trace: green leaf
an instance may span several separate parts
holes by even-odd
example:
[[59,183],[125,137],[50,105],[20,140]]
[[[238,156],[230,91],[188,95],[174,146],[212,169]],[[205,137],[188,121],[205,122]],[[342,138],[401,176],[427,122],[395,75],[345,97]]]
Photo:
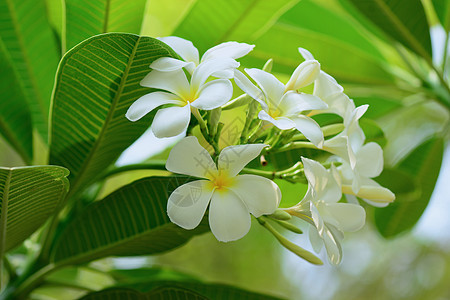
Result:
[[135,0],[131,1],[123,0],[101,0],[97,1],[81,0],[65,0],[65,6],[66,34],[65,39],[66,45],[62,45],[66,49],[70,49],[77,44],[90,37],[98,34],[110,32],[122,32],[139,34],[143,18],[146,0]]
[[201,51],[205,51],[209,48],[223,42],[236,40],[237,41],[251,43],[260,35],[266,31],[278,18],[281,14],[298,2],[298,0],[274,0],[270,1],[260,0],[234,0],[226,1],[202,0],[195,3],[192,7],[189,12],[174,31],[174,35],[194,41],[195,46]]
[[407,157],[400,163],[395,171],[384,171],[381,177],[377,178],[378,182],[390,189],[396,194],[396,200],[387,207],[375,210],[375,221],[377,228],[382,235],[386,237],[392,237],[413,227],[417,222],[423,213],[428,204],[438,177],[443,156],[444,144],[442,139],[433,139],[426,142],[417,148]]
[[152,36],[170,36],[184,18],[190,11],[193,5],[198,0],[173,0],[169,1],[147,1],[146,10],[141,31],[141,35]]
[[253,42],[258,46],[245,57],[241,60],[243,65],[250,66],[263,65],[268,58],[273,58],[274,62],[273,72],[291,74],[294,70],[303,60],[298,51],[298,47],[308,49],[321,64],[322,69],[337,79],[341,83],[346,81],[355,83],[392,85],[393,79],[376,58],[354,45],[348,44],[332,36],[316,32],[281,22],[278,22],[265,33]]
[[326,0],[325,3],[321,3],[316,0],[303,0],[290,9],[279,19],[277,23],[281,23],[326,35],[349,45],[356,46],[367,54],[384,62],[384,59],[380,52],[370,39],[346,16],[342,16],[336,11],[334,7],[330,7],[330,0]]
[[20,154],[25,163],[30,163],[32,159],[32,125],[30,112],[27,105],[23,91],[20,86],[20,81],[11,64],[11,61],[7,58],[3,43],[0,40],[0,90],[2,94],[2,99],[0,102],[0,132],[14,149]]
[[123,256],[151,254],[158,253],[172,249],[185,243],[193,236],[207,231],[208,227],[204,223],[193,230],[185,230],[170,222],[166,212],[167,201],[169,193],[174,190],[185,177],[149,177],[130,184],[114,192],[101,201],[93,203],[77,217],[68,224],[56,242],[52,256],[52,260],[58,264],[69,264],[85,262],[110,255]]
[[143,292],[154,291],[159,289],[168,287],[173,288],[187,289],[199,294],[207,299],[235,299],[258,300],[274,300],[279,298],[252,292],[230,286],[219,284],[207,284],[199,282],[187,281],[148,281],[131,285],[127,285],[127,287]]
[[431,61],[432,54],[429,27],[424,10],[423,6],[420,0],[410,0],[406,1],[402,0],[349,0],[359,11],[374,23],[389,36],[423,57],[427,60]]
[[435,11],[440,22],[444,28],[447,32],[450,31],[450,1],[446,0],[432,0],[432,3],[434,7]]
[[144,118],[137,122],[130,122],[125,116],[126,111],[133,102],[141,96],[154,90],[140,86],[139,83],[149,71],[149,66],[155,59],[165,56],[174,57],[174,52],[166,45],[156,39],[128,34],[111,33],[93,37],[78,45],[67,53],[62,60],[57,73],[56,84],[54,91],[51,135],[50,158],[51,163],[67,167],[71,172],[71,195],[87,184],[91,183],[96,176],[107,167],[130,145],[150,126],[150,116]]
[[190,290],[179,287],[175,287],[165,286],[156,289],[150,292],[142,293],[135,291],[131,289],[121,288],[114,288],[102,291],[89,294],[84,297],[80,298],[80,300],[120,300],[124,299],[137,300],[147,300],[145,299],[153,300],[151,299],[157,300],[172,299],[195,300],[206,300],[208,299]]
[[[46,142],[48,133],[48,119],[51,94],[52,89],[59,56],[56,40],[46,17],[46,9],[44,0],[0,0],[0,43],[3,43],[11,62],[20,83],[16,88],[20,88],[30,108],[33,124]],[[1,90],[2,95],[7,91]]]
[[7,251],[18,245],[40,227],[55,210],[67,192],[69,187],[67,177],[68,173],[67,169],[56,166],[35,166],[31,167],[0,168],[0,205],[1,209],[0,214],[0,258]]

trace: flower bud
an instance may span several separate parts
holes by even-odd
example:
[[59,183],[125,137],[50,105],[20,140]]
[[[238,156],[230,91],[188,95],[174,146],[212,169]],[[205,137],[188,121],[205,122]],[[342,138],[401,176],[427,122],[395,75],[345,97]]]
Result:
[[293,73],[289,81],[286,85],[285,91],[292,90],[297,90],[301,88],[309,85],[315,81],[320,72],[320,65],[318,61],[314,60],[306,60],[297,67]]
[[290,214],[284,210],[278,209],[269,217],[275,218],[274,219],[286,221],[291,219],[292,218]]

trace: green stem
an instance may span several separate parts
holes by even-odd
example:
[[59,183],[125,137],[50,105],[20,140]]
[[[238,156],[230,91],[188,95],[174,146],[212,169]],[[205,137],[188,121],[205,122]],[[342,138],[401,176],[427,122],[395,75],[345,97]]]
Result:
[[285,179],[286,175],[288,175],[292,173],[297,171],[301,171],[301,169],[298,169],[303,165],[299,162],[298,162],[291,167],[284,170],[278,171],[267,171],[249,168],[245,168],[241,171],[245,174],[251,174],[261,176],[272,180],[275,179]]
[[[447,95],[443,98],[433,93],[434,96],[433,99],[442,104],[450,110],[450,88],[446,81],[445,81],[443,73],[437,69],[433,63],[431,57],[427,56],[423,56],[423,58],[428,65],[436,74],[441,84],[445,90]],[[406,56],[401,48],[397,44],[396,49],[399,54],[409,68],[414,74],[418,78],[423,82],[426,83],[428,82],[427,79],[416,70],[413,65]]]
[[314,149],[318,149],[315,145],[309,142],[300,142],[296,141],[298,142],[293,142],[282,147],[276,150],[277,154],[279,152],[283,152],[291,150],[305,148]]
[[8,272],[9,276],[9,280],[11,281],[16,279],[17,278],[17,274],[15,269],[6,255],[3,258],[5,270]]
[[444,74],[445,74],[445,70],[447,59],[447,52],[449,44],[450,35],[449,32],[447,32],[444,46],[444,50],[443,54],[442,65],[441,69],[442,69]]
[[209,134],[208,129],[204,120],[200,114],[199,110],[196,108],[192,107],[191,110],[192,113],[197,120],[202,134],[206,141],[213,147],[215,156],[219,155],[220,151],[218,144],[219,143],[216,143],[214,138],[212,138]]
[[283,247],[292,252],[301,258],[313,264],[320,265],[324,264],[323,263],[320,259],[308,251],[293,243],[288,240],[278,232],[266,221],[262,218],[257,218],[258,222],[274,236]]
[[49,264],[40,269],[29,276],[29,272],[25,272],[25,273],[21,275],[15,283],[15,285],[9,287],[9,289],[5,290],[5,293],[1,295],[1,299],[9,300],[10,299],[26,299],[28,295],[31,291],[42,283],[45,277],[50,273],[58,269],[60,266],[53,264]]

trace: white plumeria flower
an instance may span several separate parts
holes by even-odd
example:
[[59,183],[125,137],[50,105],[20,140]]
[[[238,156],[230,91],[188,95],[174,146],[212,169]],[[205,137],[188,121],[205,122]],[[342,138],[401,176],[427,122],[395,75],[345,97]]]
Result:
[[126,116],[130,121],[137,121],[151,111],[162,105],[173,105],[171,107],[159,109],[154,118],[151,128],[156,137],[160,138],[176,136],[186,131],[190,121],[191,111],[196,109],[211,110],[220,107],[231,99],[233,91],[232,83],[227,79],[217,79],[205,83],[208,78],[215,72],[231,68],[235,68],[240,65],[234,59],[211,59],[199,65],[194,71],[190,80],[187,79],[186,75],[182,69],[169,72],[164,72],[156,70],[152,70],[140,83],[142,86],[169,91],[167,92],[159,91],[147,94],[141,97],[134,102],[127,111]]
[[343,232],[350,232],[359,230],[365,224],[365,211],[360,205],[349,203],[338,203],[342,196],[341,188],[338,176],[334,167],[328,172],[319,162],[302,157],[306,177],[308,181],[308,190],[305,196],[299,204],[291,209],[293,209],[308,216],[308,219],[311,224],[309,235],[311,243],[315,251],[319,252],[324,243],[329,260],[334,264],[338,264],[341,260],[342,255],[341,242],[343,238]]
[[320,148],[324,140],[323,133],[318,123],[301,112],[327,108],[327,105],[319,98],[312,95],[290,91],[285,92],[285,86],[274,75],[258,69],[244,69],[257,84],[260,87],[255,86],[244,74],[237,70],[235,72],[235,83],[246,93],[261,104],[262,109],[258,115],[260,119],[271,123],[279,129],[284,130],[295,128],[301,132],[307,139]]
[[311,53],[307,50],[303,48],[298,48],[298,50],[305,60],[305,61],[300,64],[294,71],[285,87],[285,91],[292,90],[297,90],[301,88],[305,87],[313,83],[316,79],[320,72],[320,65],[318,61],[314,59]]
[[212,233],[220,241],[226,242],[240,239],[249,232],[251,221],[250,213],[256,217],[267,214],[272,214],[278,206],[281,199],[281,191],[274,182],[266,178],[254,175],[238,175],[245,165],[258,156],[263,148],[268,145],[262,144],[254,144],[230,146],[223,149],[219,155],[217,167],[207,151],[200,145],[196,137],[191,136],[183,139],[171,150],[166,165],[168,171],[198,177],[206,179],[189,182],[180,186],[169,196],[167,211],[171,221],[181,227],[187,229],[192,229],[198,226],[209,204],[209,222]]
[[[178,70],[184,67],[191,75],[195,68],[199,66],[203,62],[214,59],[237,59],[246,55],[254,48],[254,45],[250,45],[245,43],[231,42],[226,42],[213,47],[206,51],[200,61],[199,56],[199,52],[192,42],[175,36],[171,36],[159,38],[158,39],[170,46],[183,60],[167,57],[163,57],[156,60],[150,65],[152,69],[165,72]],[[224,78],[233,78],[233,70],[231,69],[218,71],[214,73],[214,76]]]
[[[343,161],[341,166],[338,168],[342,179],[342,189],[345,194],[355,195],[361,198],[370,204],[375,206],[382,207],[386,206],[391,202],[395,200],[395,195],[390,190],[379,185],[378,183],[371,179],[380,175],[383,169],[383,152],[380,146],[377,143],[371,142],[363,146],[355,152],[355,164],[352,168],[347,162]],[[355,201],[352,197],[349,199]]]
[[351,167],[354,168],[356,163],[355,154],[363,145],[365,140],[365,135],[359,124],[359,120],[368,109],[368,105],[362,105],[356,108],[355,108],[352,100],[345,114],[344,123],[344,130],[332,138],[325,141],[324,144],[323,149],[340,157],[344,160],[350,163]]

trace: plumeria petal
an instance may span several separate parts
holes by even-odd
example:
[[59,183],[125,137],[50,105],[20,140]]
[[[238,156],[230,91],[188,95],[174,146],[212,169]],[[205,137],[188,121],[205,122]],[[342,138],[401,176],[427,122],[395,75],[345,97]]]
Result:
[[150,68],[159,71],[168,72],[178,70],[183,68],[184,67],[188,68],[186,69],[191,69],[195,67],[195,64],[192,62],[187,62],[169,57],[161,57],[153,62],[150,66]]
[[158,110],[154,118],[151,128],[156,137],[160,138],[171,137],[176,136],[186,131],[190,121],[191,112],[190,110],[190,106],[189,104],[182,107],[171,107],[163,109]]
[[324,242],[320,235],[318,233],[317,229],[313,226],[309,226],[309,231],[308,233],[309,239],[314,251],[317,253],[319,253],[323,247]]
[[338,84],[334,78],[326,73],[322,71],[321,70],[319,75],[318,75],[314,85],[314,89],[313,94],[317,96],[327,102],[326,98],[336,93],[342,93],[344,90],[342,86]]
[[250,45],[245,43],[231,42],[227,42],[220,44],[209,49],[203,55],[201,60],[202,62],[210,59],[221,58],[228,58],[237,59],[244,56],[254,49],[254,45]]
[[224,192],[216,191],[213,194],[210,206],[209,215],[209,222],[211,230],[215,237],[220,241],[225,242],[237,240],[241,238],[248,233],[251,225],[251,218],[248,210],[246,206],[238,196],[229,190]]
[[366,201],[377,203],[380,205],[385,206],[385,203],[389,203],[395,200],[395,195],[388,189],[379,185],[376,181],[366,178],[361,180],[360,185],[360,189],[355,194],[351,186],[347,185],[343,185],[342,188],[344,193],[358,196],[358,197],[362,198]]
[[223,70],[214,72],[211,76],[224,79],[230,79],[234,77],[234,68],[230,68]]
[[351,110],[353,105],[355,105],[353,103],[347,95],[343,93],[336,93],[321,99],[328,105],[328,109],[315,110],[311,112],[313,115],[321,113],[333,113],[345,118],[347,111]]
[[354,153],[352,149],[349,145],[348,138],[348,136],[344,135],[339,135],[325,141],[323,147],[321,148],[338,156],[350,164],[351,168],[354,168],[356,164],[356,158]]
[[180,186],[172,192],[168,200],[167,212],[171,222],[185,229],[192,229],[198,226],[204,215],[213,193],[213,190],[209,188],[209,181],[205,180],[199,180],[187,183]]
[[306,116],[302,115],[298,115],[294,117],[289,117],[295,124],[295,128],[300,131],[303,135],[315,145],[319,148],[323,146],[324,138],[323,133],[319,125],[316,121]]
[[311,53],[306,49],[299,47],[298,50],[301,55],[302,55],[305,60],[315,60],[315,59]]
[[379,175],[383,169],[383,151],[381,147],[376,143],[370,142],[361,147],[361,148],[356,154],[356,159],[357,163],[355,171],[362,175],[362,176],[371,178]]
[[136,100],[129,108],[127,111],[126,116],[130,121],[136,121],[140,119],[145,115],[159,106],[166,104],[170,104],[181,105],[184,103],[179,100],[177,96],[173,94],[162,92],[154,92],[145,95]]
[[342,258],[342,249],[340,243],[343,237],[342,233],[338,229],[333,226],[329,224],[326,228],[324,235],[322,235],[327,253],[327,255],[331,263],[336,265],[339,264]]
[[248,211],[256,217],[266,214],[272,214],[276,209],[281,199],[281,192],[278,186],[271,180],[260,176],[252,175],[241,175],[236,177],[234,185],[230,189],[246,204]]
[[171,92],[181,97],[182,98],[190,93],[190,88],[189,83],[183,70],[180,69],[175,71],[169,72],[163,72],[155,70],[151,71],[148,75],[144,77],[140,83],[142,86],[159,89],[166,90]]
[[197,49],[193,44],[193,43],[187,40],[177,37],[173,36],[169,36],[167,37],[163,37],[157,38],[168,45],[179,55],[187,62],[194,62],[196,66],[197,65],[199,64],[199,54]]
[[266,102],[269,106],[274,108],[278,107],[280,101],[284,93],[285,88],[283,84],[273,75],[269,73],[255,68],[250,69],[244,69],[253,79],[259,86],[267,97]]
[[259,102],[262,106],[263,109],[268,109],[268,106],[265,101],[265,97],[262,91],[251,82],[243,73],[238,70],[234,70],[234,80],[237,86],[252,98]]
[[324,190],[328,181],[329,174],[322,164],[314,160],[303,157],[301,157],[302,162],[304,167],[304,172],[308,182],[315,191],[315,192]]
[[265,144],[247,144],[245,145],[239,145],[229,146],[223,149],[220,154],[218,160],[218,169],[222,171],[226,171],[229,176],[236,176],[247,164],[258,156],[264,147],[269,146]]
[[297,114],[304,111],[313,110],[320,110],[325,109],[329,106],[319,98],[317,96],[289,91],[283,95],[278,107],[279,111],[281,111],[284,116],[288,116]]
[[286,90],[296,90],[307,86],[313,83],[316,79],[320,72],[320,65],[318,61],[314,60],[306,60],[299,65],[294,71],[286,85]]
[[[327,203],[327,208],[329,215],[333,218],[336,223],[335,226],[341,230],[344,231],[354,232],[362,228],[365,222],[365,218],[366,216],[364,208],[359,205],[355,204],[345,203]],[[328,220],[324,219],[327,223]]]
[[266,111],[262,110],[258,113],[258,118],[262,120],[267,121],[271,123],[278,128],[282,130],[286,130],[294,128],[296,126],[295,122],[290,119],[291,118],[280,117],[275,119],[269,115]]
[[214,72],[235,68],[237,68],[240,64],[233,59],[227,58],[223,58],[221,59],[211,59],[203,62],[196,67],[192,75],[191,82],[191,91],[198,91],[199,89]]
[[231,98],[233,93],[233,89],[232,85],[230,81],[226,79],[218,79],[209,82],[202,86],[197,99],[191,103],[192,106],[203,110],[211,110],[221,106],[228,102]]
[[214,162],[209,154],[199,143],[197,138],[193,136],[189,136],[184,138],[174,146],[170,153],[166,163],[166,169],[174,173],[183,174],[203,178],[211,178],[217,174],[217,169]]

